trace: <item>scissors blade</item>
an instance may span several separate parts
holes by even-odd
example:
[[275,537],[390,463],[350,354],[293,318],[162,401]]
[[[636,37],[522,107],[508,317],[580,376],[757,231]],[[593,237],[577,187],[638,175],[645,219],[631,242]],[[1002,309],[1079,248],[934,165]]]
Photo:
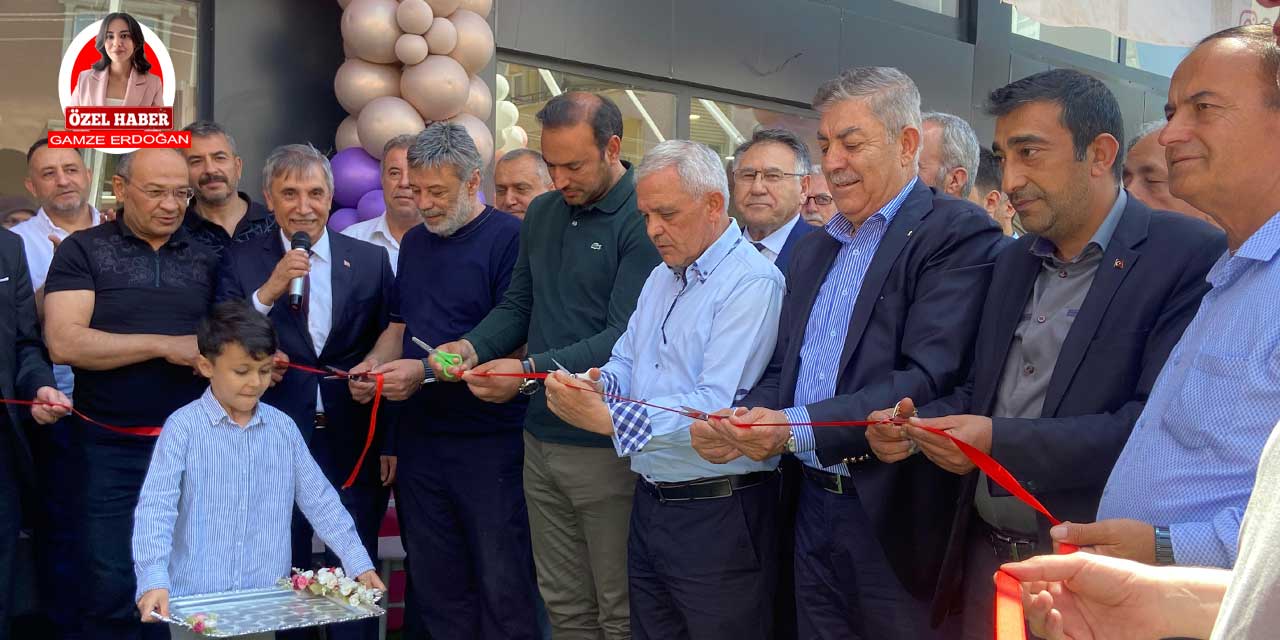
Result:
[[707,421],[711,418],[708,413],[691,408],[687,406],[681,406],[682,411],[684,411],[684,416],[698,420]]
[[429,354],[435,351],[434,347],[431,346],[414,336],[411,336],[411,341]]
[[571,372],[555,359],[551,358],[553,364],[557,367],[558,371],[568,374],[571,374]]

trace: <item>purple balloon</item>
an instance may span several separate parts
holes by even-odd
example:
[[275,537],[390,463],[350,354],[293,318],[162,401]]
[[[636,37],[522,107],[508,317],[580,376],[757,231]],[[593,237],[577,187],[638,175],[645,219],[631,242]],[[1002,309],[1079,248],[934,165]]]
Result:
[[356,207],[361,196],[369,192],[380,188],[380,162],[360,147],[351,147],[338,152],[331,158],[330,162],[334,178],[334,201],[342,207]]
[[383,214],[385,210],[384,193],[381,189],[376,189],[367,193],[360,197],[356,206],[357,216],[360,221],[369,220]]
[[357,210],[353,208],[342,208],[337,210],[330,216],[327,224],[330,229],[335,232],[340,232],[347,227],[359,221]]

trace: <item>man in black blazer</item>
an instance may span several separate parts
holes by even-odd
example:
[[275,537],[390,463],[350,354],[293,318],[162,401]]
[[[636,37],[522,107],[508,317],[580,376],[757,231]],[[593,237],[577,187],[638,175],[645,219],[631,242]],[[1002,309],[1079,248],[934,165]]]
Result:
[[842,213],[799,243],[791,263],[774,356],[761,381],[739,404],[754,408],[724,420],[698,421],[692,429],[693,444],[705,458],[717,463],[743,454],[758,460],[789,451],[805,463],[796,526],[795,570],[799,636],[803,638],[928,638],[927,613],[951,520],[959,481],[921,459],[891,466],[874,459],[862,428],[810,427],[809,421],[857,420],[911,392],[933,398],[964,382],[981,305],[1003,235],[987,215],[974,204],[934,193],[916,179],[920,131],[920,96],[913,81],[895,68],[852,68],[821,87],[813,103],[822,116],[819,134],[825,174]]
[[[33,400],[71,405],[71,401],[57,389],[48,357],[41,339],[33,292],[22,239],[8,230],[0,230],[0,400]],[[14,594],[14,558],[22,516],[20,496],[32,481],[33,463],[28,442],[22,427],[25,410],[17,405],[5,405],[0,412],[0,593]],[[31,407],[30,414],[39,424],[50,424],[67,413],[67,409],[51,407]],[[0,640],[9,639],[10,597],[0,597]]]
[[[1092,521],[1108,477],[1167,357],[1209,289],[1205,276],[1226,247],[1224,235],[1203,222],[1169,212],[1152,210],[1120,188],[1123,124],[1118,102],[1104,84],[1086,74],[1064,69],[1034,75],[992,92],[987,112],[997,117],[994,150],[1003,163],[1003,183],[1028,232],[999,255],[979,328],[969,382],[942,399],[920,404],[921,422],[940,428],[994,456],[1059,519]],[[964,638],[991,638],[993,591],[992,575],[1001,563],[1052,552],[1047,520],[978,473],[952,442],[915,428],[875,427],[868,431],[878,458],[895,464],[919,450],[938,467],[965,477],[933,613],[935,621],[962,603]],[[897,408],[909,414],[914,404],[905,398]]]
[[[332,173],[326,158],[308,145],[285,145],[273,151],[264,165],[265,199],[281,231],[229,246],[223,256],[217,292],[217,299],[248,299],[274,323],[283,354],[289,362],[321,369],[331,366],[346,371],[362,361],[388,323],[390,297],[394,278],[385,249],[325,229],[332,198]],[[297,370],[287,370],[262,399],[295,419],[315,458],[335,487],[340,487],[352,471],[367,441],[371,406],[354,401],[346,381]],[[377,557],[377,534],[387,503],[395,467],[379,460],[384,440],[381,423],[354,485],[339,492],[372,559]],[[294,566],[310,567],[312,530],[295,510],[293,533]],[[329,637],[377,638],[377,620],[338,625],[329,630]],[[286,292],[292,279],[306,278],[301,307],[292,309]],[[306,233],[311,243],[310,253],[290,249],[290,239],[298,232]],[[337,558],[327,553],[326,564],[336,566]]]

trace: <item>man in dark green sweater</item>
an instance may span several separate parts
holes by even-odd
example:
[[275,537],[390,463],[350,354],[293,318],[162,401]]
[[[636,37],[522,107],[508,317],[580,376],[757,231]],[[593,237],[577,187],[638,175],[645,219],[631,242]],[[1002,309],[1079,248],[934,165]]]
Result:
[[[660,260],[637,211],[632,169],[620,159],[622,117],[615,103],[599,95],[575,92],[553,97],[536,116],[542,126],[542,152],[557,190],[541,195],[530,204],[521,233],[518,259],[503,301],[461,340],[440,346],[441,351],[462,354],[463,364],[445,371],[433,361],[438,379],[449,379],[464,371],[513,373],[557,370],[556,362],[575,372],[603,365],[632,314],[645,279]],[[531,396],[525,423],[524,484],[539,584],[557,640],[630,638],[626,566],[628,529],[635,478],[626,460],[617,456],[609,437],[592,434],[566,424],[548,410],[544,393],[533,382],[462,374],[474,395],[490,402],[508,402],[520,392]],[[528,358],[507,357],[527,343]]]

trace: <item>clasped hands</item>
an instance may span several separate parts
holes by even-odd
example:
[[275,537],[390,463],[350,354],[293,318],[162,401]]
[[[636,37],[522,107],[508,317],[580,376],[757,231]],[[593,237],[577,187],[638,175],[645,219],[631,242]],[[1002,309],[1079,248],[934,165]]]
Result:
[[[989,455],[991,449],[992,435],[992,421],[989,417],[974,415],[956,415],[925,419],[916,417],[916,408],[911,398],[903,398],[894,407],[873,412],[866,419],[877,423],[866,427],[866,437],[871,450],[884,463],[895,463],[906,459],[918,452],[940,468],[959,475],[964,475],[974,470],[975,466],[951,439],[923,429],[922,424],[943,431]],[[907,423],[892,422],[896,418],[908,418]]]
[[711,414],[704,420],[695,419],[690,428],[691,443],[696,452],[703,458],[712,463],[723,464],[744,456],[755,461],[761,461],[782,453],[790,436],[789,420],[783,412],[762,407],[722,409]]

